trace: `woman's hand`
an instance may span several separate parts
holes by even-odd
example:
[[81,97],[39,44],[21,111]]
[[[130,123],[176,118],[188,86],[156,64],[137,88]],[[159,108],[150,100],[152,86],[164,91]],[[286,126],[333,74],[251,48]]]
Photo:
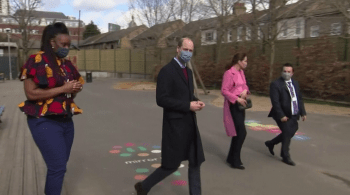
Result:
[[238,99],[237,97],[237,102],[239,102],[242,106],[246,107],[247,103],[248,102],[244,99],[239,97]]
[[246,100],[248,96],[247,91],[248,90],[244,90],[240,95],[241,98]]
[[82,84],[78,81],[77,80],[73,87],[74,88],[76,93],[81,91],[82,89]]
[[72,94],[70,93],[75,93],[79,91],[80,91],[81,87],[82,87],[81,83],[75,80],[72,81],[67,82],[66,81],[62,87],[63,92],[65,93]]

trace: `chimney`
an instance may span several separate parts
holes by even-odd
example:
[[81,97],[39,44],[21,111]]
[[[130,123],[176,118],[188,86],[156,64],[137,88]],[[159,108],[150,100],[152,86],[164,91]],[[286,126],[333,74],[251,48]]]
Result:
[[287,1],[288,0],[270,0],[270,5],[271,3],[274,4],[276,8],[286,5]]
[[233,13],[237,15],[240,15],[246,13],[247,8],[245,7],[245,3],[236,2],[235,4],[234,2],[233,9]]

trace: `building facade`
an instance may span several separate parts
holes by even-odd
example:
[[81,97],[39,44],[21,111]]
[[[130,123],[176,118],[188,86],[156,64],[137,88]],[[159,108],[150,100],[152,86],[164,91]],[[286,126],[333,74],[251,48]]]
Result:
[[[29,31],[29,35],[30,39],[36,41],[40,41],[43,31],[46,26],[55,22],[63,22],[68,27],[71,37],[73,44],[77,44],[78,40],[82,40],[82,36],[85,29],[85,25],[84,22],[77,20],[75,17],[67,16],[60,12],[33,11],[30,13],[24,10],[19,10],[14,14],[10,16],[9,11],[8,0],[0,0],[0,36],[5,37],[8,32],[11,36],[11,40],[14,41],[17,39],[21,39],[22,35],[22,31],[18,22],[21,17],[30,18],[30,25],[28,25],[27,30]],[[30,14],[30,17],[27,16]]]

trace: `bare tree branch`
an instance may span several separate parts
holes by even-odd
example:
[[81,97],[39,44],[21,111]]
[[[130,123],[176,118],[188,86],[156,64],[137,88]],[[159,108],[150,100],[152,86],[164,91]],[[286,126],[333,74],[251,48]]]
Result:
[[[20,39],[22,43],[23,52],[24,56],[27,56],[31,47],[33,46],[34,42],[33,40],[32,42],[33,35],[33,31],[34,27],[38,25],[39,22],[35,16],[34,12],[42,5],[42,1],[40,0],[25,0],[27,1],[19,0],[11,0],[9,1],[10,5],[10,14],[11,18],[15,20],[19,27],[19,29],[21,33],[21,37]],[[20,64],[22,63],[21,61]]]

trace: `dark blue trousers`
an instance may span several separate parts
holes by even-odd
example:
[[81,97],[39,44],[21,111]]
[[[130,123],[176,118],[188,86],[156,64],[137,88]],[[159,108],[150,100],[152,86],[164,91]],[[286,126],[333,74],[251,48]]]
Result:
[[46,117],[37,118],[28,116],[27,120],[29,128],[31,132],[35,142],[39,149],[47,166],[47,172],[45,188],[45,195],[60,195],[61,193],[63,181],[66,170],[67,163],[69,158],[72,145],[74,137],[74,126],[72,118],[64,118],[60,116]]

